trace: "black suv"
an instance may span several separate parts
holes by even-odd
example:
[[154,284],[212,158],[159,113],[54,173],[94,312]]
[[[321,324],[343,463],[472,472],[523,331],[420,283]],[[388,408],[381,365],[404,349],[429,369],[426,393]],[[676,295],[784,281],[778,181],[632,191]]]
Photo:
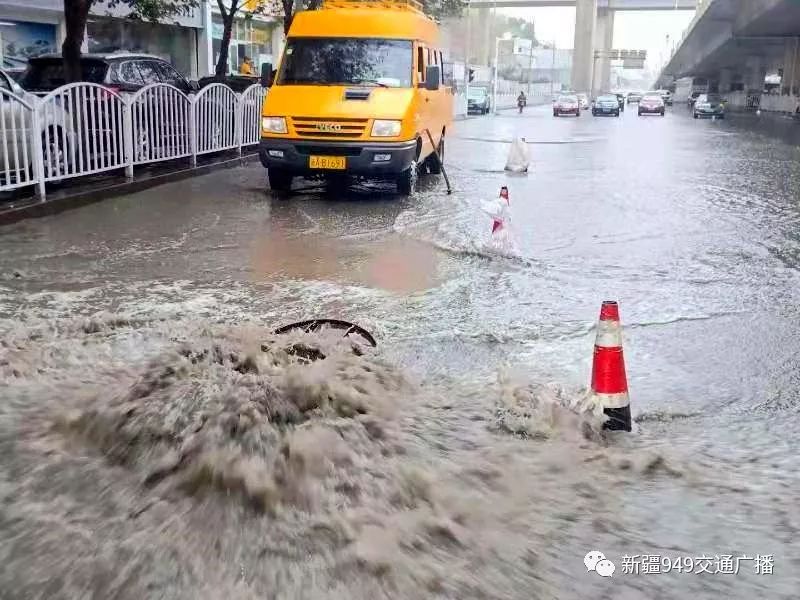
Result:
[[[197,83],[192,83],[169,63],[158,57],[143,54],[121,53],[85,54],[81,56],[82,81],[100,84],[119,92],[134,92],[151,83],[166,83],[172,85],[187,94],[197,89]],[[32,92],[50,92],[66,83],[63,60],[61,54],[47,54],[34,58],[30,58],[27,69],[20,79],[20,85],[26,90]]]

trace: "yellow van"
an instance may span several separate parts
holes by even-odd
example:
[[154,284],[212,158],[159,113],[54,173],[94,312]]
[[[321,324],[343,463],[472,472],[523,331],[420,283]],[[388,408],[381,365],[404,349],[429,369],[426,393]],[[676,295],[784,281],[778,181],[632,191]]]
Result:
[[428,131],[443,158],[446,135],[452,123],[453,90],[442,82],[443,62],[437,23],[425,16],[416,0],[327,0],[320,10],[299,12],[293,19],[279,66],[274,72],[271,65],[262,65],[262,84],[270,88],[262,108],[260,158],[268,173],[270,185],[276,191],[290,190],[294,176],[345,174],[394,180],[401,194],[411,194],[419,170],[439,174],[441,167],[428,137]]

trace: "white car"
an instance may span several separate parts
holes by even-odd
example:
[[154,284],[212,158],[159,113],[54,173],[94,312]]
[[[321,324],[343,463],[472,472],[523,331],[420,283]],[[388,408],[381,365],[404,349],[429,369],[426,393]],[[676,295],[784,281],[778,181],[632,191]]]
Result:
[[[33,149],[30,145],[33,122],[32,111],[13,97],[19,98],[30,106],[35,106],[41,101],[37,96],[24,90],[17,82],[4,71],[0,69],[0,184],[6,187],[19,187],[30,184],[33,174]],[[39,133],[33,138],[43,144],[48,140],[49,148],[43,148],[45,175],[55,177],[66,172],[66,150],[72,145],[74,137],[72,133],[71,121],[60,107],[54,105],[43,117],[39,127]],[[53,133],[49,136],[43,135],[48,129]],[[62,131],[65,123],[70,131]]]

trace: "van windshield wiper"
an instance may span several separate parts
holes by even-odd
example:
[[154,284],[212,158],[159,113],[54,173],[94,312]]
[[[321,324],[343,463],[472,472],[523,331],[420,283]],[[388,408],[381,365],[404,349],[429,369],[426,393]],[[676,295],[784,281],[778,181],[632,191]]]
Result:
[[360,79],[351,81],[352,84],[364,85],[365,84],[371,84],[376,86],[385,88],[389,88],[390,86],[384,83],[374,79]]

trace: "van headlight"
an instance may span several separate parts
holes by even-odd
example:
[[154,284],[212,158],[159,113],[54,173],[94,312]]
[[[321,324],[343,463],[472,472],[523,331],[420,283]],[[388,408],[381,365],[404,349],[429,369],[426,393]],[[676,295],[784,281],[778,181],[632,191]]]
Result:
[[262,130],[265,132],[275,134],[287,134],[287,128],[286,119],[283,117],[270,117],[264,116],[262,119]]
[[400,135],[401,129],[401,121],[397,120],[375,120],[373,123],[371,135],[373,137],[395,137]]

